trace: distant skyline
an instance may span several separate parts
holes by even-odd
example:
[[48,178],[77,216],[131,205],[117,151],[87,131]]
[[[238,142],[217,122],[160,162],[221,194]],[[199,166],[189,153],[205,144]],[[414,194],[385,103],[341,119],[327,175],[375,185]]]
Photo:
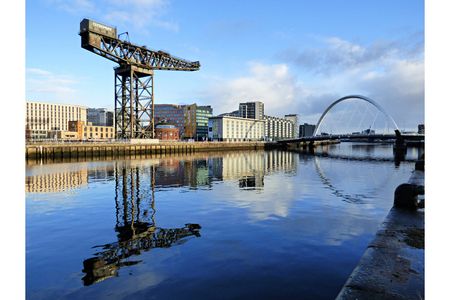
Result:
[[80,48],[79,23],[85,17],[117,27],[119,33],[128,31],[131,42],[158,50],[162,49],[176,56],[201,63],[200,71],[193,72],[155,71],[155,104],[163,103],[213,105],[215,115],[237,109],[239,102],[264,101],[266,114],[280,116],[296,112],[300,117],[299,123],[315,123],[327,106],[340,97],[352,94],[364,95],[373,99],[385,108],[402,129],[416,129],[418,123],[424,123],[424,1],[284,1],[214,1],[116,0],[38,0],[26,2],[26,99],[32,101],[78,104],[93,107],[114,108],[114,63]]

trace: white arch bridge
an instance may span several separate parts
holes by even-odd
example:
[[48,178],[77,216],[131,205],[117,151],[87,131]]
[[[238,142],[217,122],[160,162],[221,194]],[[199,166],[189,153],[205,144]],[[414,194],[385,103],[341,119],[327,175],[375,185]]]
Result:
[[[319,119],[316,125],[314,132],[312,136],[303,137],[292,139],[279,140],[278,143],[284,144],[297,143],[303,143],[303,145],[308,145],[313,146],[315,141],[355,140],[376,141],[386,141],[393,140],[399,146],[405,145],[405,143],[409,141],[420,142],[424,142],[425,137],[424,134],[409,134],[401,133],[394,119],[375,101],[367,97],[359,95],[348,95],[337,100],[328,106]],[[357,99],[368,103],[375,107],[380,112],[390,121],[394,128],[393,132],[380,134],[369,131],[366,133],[354,134],[356,133],[324,134],[319,134],[324,119],[332,108],[342,102],[349,100],[350,99]]]

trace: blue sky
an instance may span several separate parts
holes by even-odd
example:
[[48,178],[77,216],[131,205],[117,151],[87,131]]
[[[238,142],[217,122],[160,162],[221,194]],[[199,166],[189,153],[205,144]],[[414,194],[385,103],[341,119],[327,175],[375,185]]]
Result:
[[201,62],[201,70],[196,72],[158,71],[155,75],[155,103],[194,103],[212,105],[216,114],[237,109],[238,102],[260,100],[264,102],[267,114],[280,116],[290,113],[299,113],[300,122],[315,123],[328,105],[340,97],[352,94],[360,94],[370,97],[382,105],[403,129],[415,129],[424,119],[424,2],[411,0],[403,1],[241,1],[91,0],[35,0],[26,2],[26,99],[34,101],[80,104],[92,107],[114,107],[114,63],[80,48],[79,23],[85,17],[117,27],[118,32],[129,32],[131,42],[158,50],[162,49],[176,56]]

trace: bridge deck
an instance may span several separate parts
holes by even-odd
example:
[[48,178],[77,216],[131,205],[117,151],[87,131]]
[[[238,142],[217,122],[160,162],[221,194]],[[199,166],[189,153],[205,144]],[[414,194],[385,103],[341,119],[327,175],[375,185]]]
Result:
[[[325,135],[304,137],[293,139],[288,139],[277,141],[280,143],[285,143],[308,142],[313,141],[334,140],[343,140],[341,139],[356,140],[366,139],[375,140],[394,140],[398,137],[394,134],[369,134],[371,135],[365,134],[342,134],[338,135]],[[402,134],[401,137],[406,141],[425,141],[425,134]]]

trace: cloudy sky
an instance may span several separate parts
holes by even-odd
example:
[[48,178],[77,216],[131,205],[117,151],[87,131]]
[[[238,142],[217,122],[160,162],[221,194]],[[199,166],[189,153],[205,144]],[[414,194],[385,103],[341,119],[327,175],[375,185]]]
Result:
[[114,107],[114,63],[80,48],[79,23],[84,17],[117,27],[119,33],[128,31],[131,42],[157,50],[162,49],[176,56],[201,63],[201,71],[193,72],[158,71],[155,76],[155,103],[192,103],[213,105],[215,115],[237,109],[239,102],[258,100],[265,102],[266,114],[278,116],[297,112],[301,122],[315,123],[327,106],[340,97],[355,94],[367,96],[379,103],[391,115],[402,129],[417,129],[417,124],[424,122],[424,1],[408,0],[386,1],[335,1],[329,0],[307,1],[248,1],[114,0],[35,0],[26,2],[26,99],[35,101],[80,104],[92,107]]

